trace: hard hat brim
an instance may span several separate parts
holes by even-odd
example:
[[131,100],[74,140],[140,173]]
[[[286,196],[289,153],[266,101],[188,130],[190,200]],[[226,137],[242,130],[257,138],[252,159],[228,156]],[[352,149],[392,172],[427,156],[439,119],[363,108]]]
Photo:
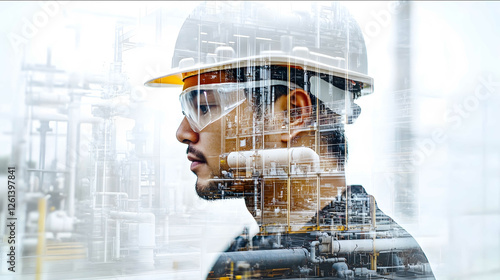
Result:
[[192,65],[188,67],[176,68],[171,69],[168,73],[148,81],[143,85],[154,87],[165,87],[180,86],[184,84],[183,79],[191,76],[213,71],[238,68],[249,66],[280,65],[301,68],[305,70],[336,76],[363,83],[363,89],[362,94],[366,95],[373,92],[373,78],[364,74],[347,70],[343,68],[320,62],[315,60],[281,54],[274,54],[272,55],[261,55],[239,59],[232,59],[209,64]]

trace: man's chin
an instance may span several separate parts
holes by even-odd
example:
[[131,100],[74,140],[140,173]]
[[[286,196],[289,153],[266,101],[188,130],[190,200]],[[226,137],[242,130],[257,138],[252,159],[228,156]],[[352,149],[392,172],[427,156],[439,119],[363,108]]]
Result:
[[221,189],[220,190],[217,183],[210,180],[197,179],[197,181],[195,187],[197,193],[200,198],[207,200],[212,200],[223,199],[223,193]]

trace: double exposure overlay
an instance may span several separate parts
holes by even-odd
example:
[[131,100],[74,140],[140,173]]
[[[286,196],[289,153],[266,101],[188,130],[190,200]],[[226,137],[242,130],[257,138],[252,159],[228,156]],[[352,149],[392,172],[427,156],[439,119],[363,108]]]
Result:
[[497,35],[499,2],[354,1],[342,2],[280,1],[169,1],[133,2],[13,1],[0,3],[0,99],[0,279],[436,279],[500,279],[500,174],[498,121],[500,112],[498,54],[500,39]]

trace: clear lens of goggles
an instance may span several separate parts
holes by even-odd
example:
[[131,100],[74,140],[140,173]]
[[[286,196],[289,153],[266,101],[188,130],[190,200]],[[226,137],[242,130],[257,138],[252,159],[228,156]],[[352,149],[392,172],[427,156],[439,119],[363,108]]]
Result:
[[183,91],[179,97],[183,113],[189,122],[191,127],[195,132],[199,132],[206,127],[231,111],[246,100],[245,93],[246,89],[266,87],[281,85],[288,86],[295,88],[295,84],[286,81],[272,80],[266,80],[264,81],[256,81],[237,83],[227,83],[200,85],[191,87]]

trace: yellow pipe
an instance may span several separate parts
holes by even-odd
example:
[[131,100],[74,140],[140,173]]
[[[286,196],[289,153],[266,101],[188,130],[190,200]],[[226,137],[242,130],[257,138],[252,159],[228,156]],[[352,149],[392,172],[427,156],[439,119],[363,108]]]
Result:
[[234,262],[231,262],[231,272],[230,276],[231,278],[230,277],[231,280],[234,279]]
[[41,278],[43,262],[43,257],[45,249],[45,229],[46,207],[46,198],[40,198],[38,201],[38,210],[39,214],[38,225],[38,238],[36,254],[37,255],[36,260],[36,280],[40,280]]

